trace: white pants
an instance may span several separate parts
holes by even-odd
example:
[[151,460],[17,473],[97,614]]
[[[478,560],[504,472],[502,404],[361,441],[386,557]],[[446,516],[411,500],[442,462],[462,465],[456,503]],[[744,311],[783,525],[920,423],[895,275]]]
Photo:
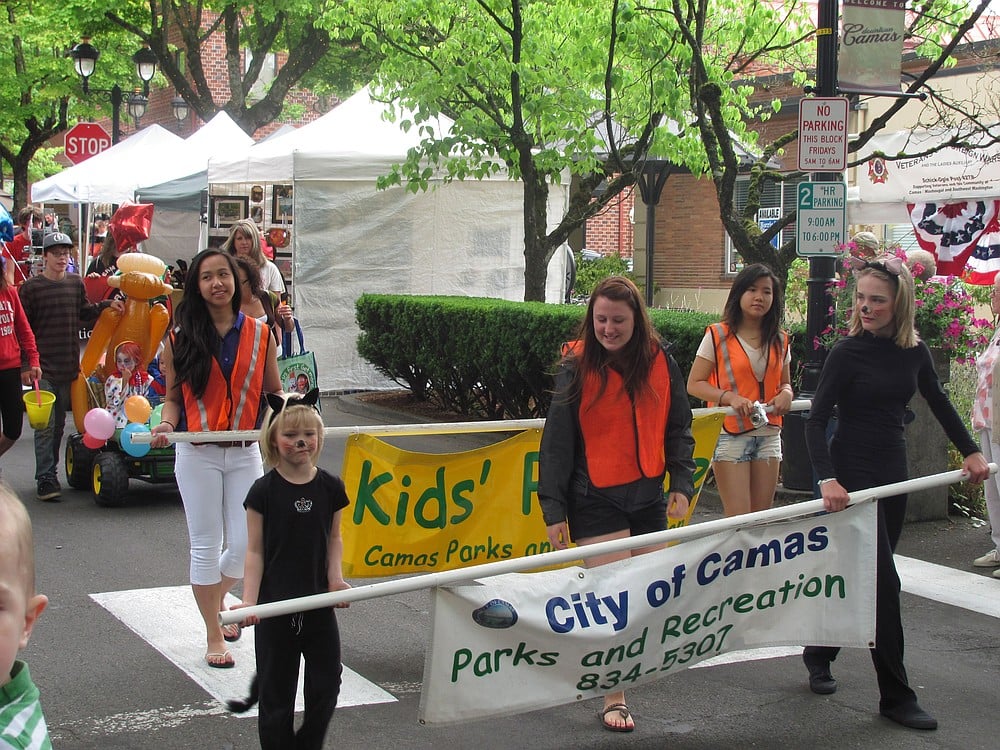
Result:
[[[996,549],[1000,551],[1000,471],[996,474],[991,474],[984,482],[984,490],[988,516],[991,524],[991,530],[992,540]],[[989,428],[979,432],[981,450],[987,462],[991,463],[1000,461],[1000,447],[992,439],[992,432]]]
[[[197,585],[211,585],[220,582],[222,576],[240,580],[243,576],[247,539],[246,513],[243,504],[251,485],[264,474],[259,446],[221,448],[213,444],[195,445],[179,442],[176,446],[175,472],[185,511],[190,541],[190,582]],[[224,538],[228,545],[223,551]]]

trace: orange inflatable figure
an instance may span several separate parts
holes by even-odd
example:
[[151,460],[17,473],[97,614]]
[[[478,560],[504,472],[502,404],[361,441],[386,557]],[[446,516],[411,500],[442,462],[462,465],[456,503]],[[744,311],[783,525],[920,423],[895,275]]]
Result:
[[108,308],[101,313],[84,350],[78,376],[71,388],[71,403],[77,431],[84,434],[84,417],[92,405],[88,392],[88,378],[93,374],[101,384],[106,380],[105,361],[114,369],[114,350],[122,341],[135,341],[142,347],[142,362],[149,362],[153,359],[169,324],[169,312],[162,302],[149,303],[155,298],[169,295],[174,289],[163,280],[167,265],[157,257],[142,253],[127,253],[119,257],[117,262],[119,273],[108,278],[108,284],[121,290],[126,296],[124,314]]

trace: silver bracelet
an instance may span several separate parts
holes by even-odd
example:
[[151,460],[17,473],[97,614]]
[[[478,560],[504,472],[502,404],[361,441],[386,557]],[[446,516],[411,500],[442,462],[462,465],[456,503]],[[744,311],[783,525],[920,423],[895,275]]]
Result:
[[834,477],[830,477],[832,478],[827,478],[819,480],[818,479],[817,485],[822,485],[831,482],[837,481],[838,480]]

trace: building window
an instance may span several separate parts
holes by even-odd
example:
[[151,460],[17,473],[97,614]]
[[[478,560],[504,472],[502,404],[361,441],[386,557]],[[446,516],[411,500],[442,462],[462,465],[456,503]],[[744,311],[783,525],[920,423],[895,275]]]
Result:
[[[775,222],[777,217],[783,216],[797,207],[797,182],[769,183],[764,186],[761,198],[761,207],[758,217],[758,224],[764,228]],[[727,232],[725,247],[725,273],[735,275],[743,266],[743,262]],[[749,188],[749,177],[737,177],[735,192],[736,211],[742,211],[746,205]],[[782,230],[780,237],[775,237],[772,243],[777,247],[788,241],[794,241],[797,227],[793,222]]]

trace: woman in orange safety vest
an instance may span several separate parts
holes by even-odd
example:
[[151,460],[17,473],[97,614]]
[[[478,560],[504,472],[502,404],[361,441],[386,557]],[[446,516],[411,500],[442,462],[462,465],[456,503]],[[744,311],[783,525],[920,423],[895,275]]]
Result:
[[[782,456],[780,436],[783,415],[789,411],[793,398],[790,376],[789,335],[780,328],[783,306],[781,285],[774,273],[764,264],[753,264],[744,268],[736,277],[728,295],[721,322],[708,327],[693,362],[687,383],[688,393],[712,406],[730,407],[736,414],[727,417],[718,441],[712,464],[725,515],[732,516],[765,509],[772,506]],[[756,403],[773,407],[764,420],[754,407]]]
[[[546,419],[540,447],[538,496],[550,541],[555,549],[566,549],[571,537],[579,546],[665,530],[668,517],[684,517],[693,493],[693,460],[692,415],[680,370],[652,325],[637,287],[625,277],[611,277],[600,282],[593,292],[577,340],[565,350],[555,382],[556,391]],[[605,695],[599,718],[604,728],[616,732],[631,732],[635,726],[622,690]],[[586,567],[594,567],[658,549],[655,545],[589,558]],[[663,484],[668,470],[671,483],[665,496]]]
[[[273,339],[267,325],[242,314],[239,278],[234,258],[220,250],[208,249],[198,254],[190,263],[183,298],[176,310],[177,325],[160,358],[167,383],[160,423],[153,428],[153,447],[165,446],[172,431],[206,432],[259,429],[264,394],[282,392]],[[175,472],[185,511],[190,539],[190,576],[194,596],[206,628],[206,662],[209,667],[230,668],[235,662],[225,643],[241,637],[239,625],[220,627],[217,614],[226,608],[225,599],[231,588],[242,578],[247,544],[247,526],[243,503],[250,487],[263,473],[262,459],[256,440],[191,443],[183,442],[176,444]]]

